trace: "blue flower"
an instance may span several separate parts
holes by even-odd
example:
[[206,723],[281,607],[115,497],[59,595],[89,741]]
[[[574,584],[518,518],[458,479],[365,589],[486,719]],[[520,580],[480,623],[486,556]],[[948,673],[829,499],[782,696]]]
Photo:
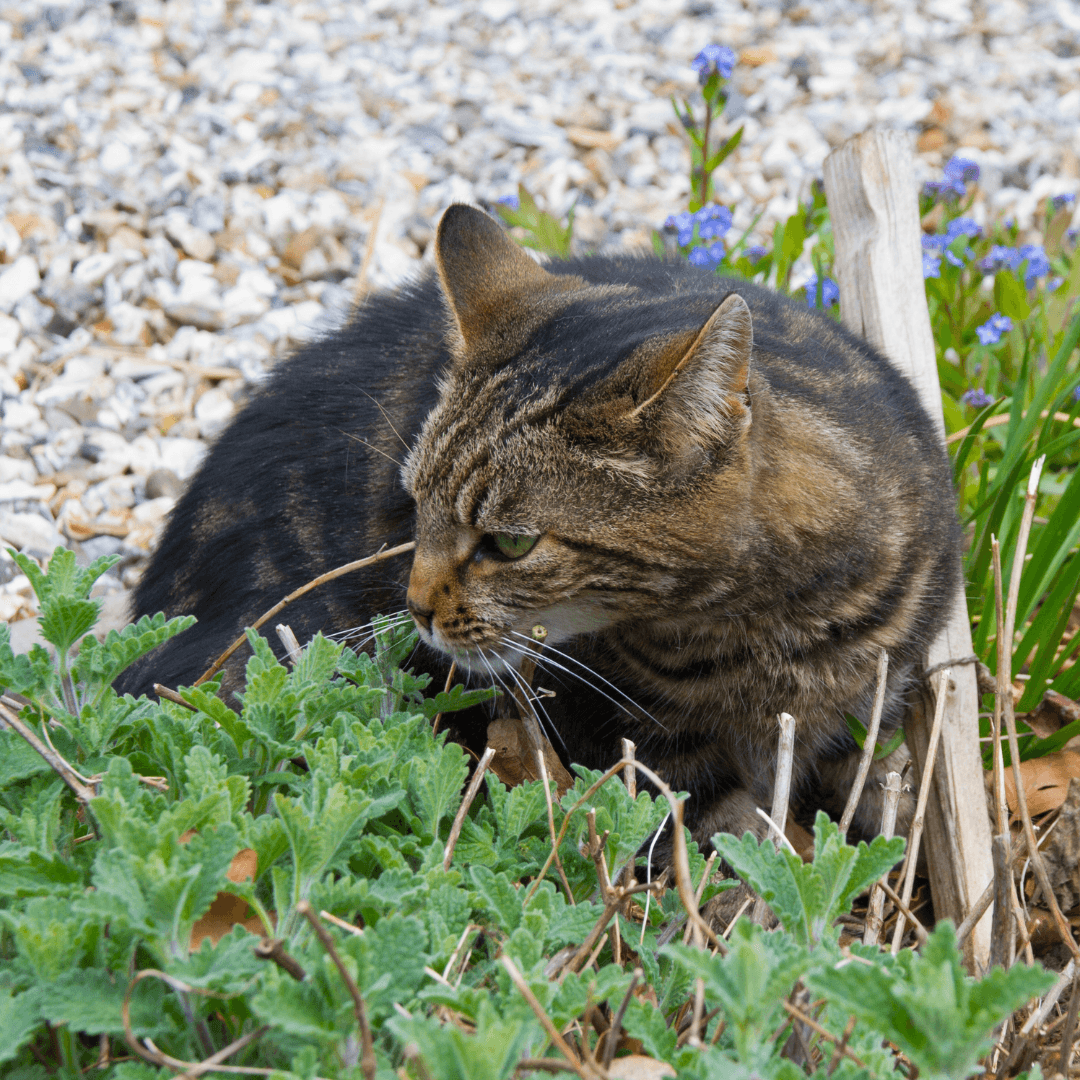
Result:
[[1072,395],[1074,401],[1080,401],[1080,385],[1074,388]]
[[1028,263],[1025,273],[1025,283],[1028,288],[1032,287],[1038,277],[1046,276],[1051,271],[1051,265],[1043,247],[1039,245],[1022,245],[1019,249],[1020,258]]
[[688,258],[690,263],[696,266],[706,268],[710,268],[715,265],[713,260],[708,250],[700,247],[696,247],[689,252]]
[[941,181],[928,181],[924,186],[925,194],[937,198],[950,198],[954,196],[963,196],[966,192],[966,182],[977,180],[980,174],[979,164],[969,159],[953,156],[943,169],[945,179]]
[[[950,265],[961,269],[964,265],[963,259],[956,254],[951,249],[946,248],[943,252],[943,256]],[[970,248],[966,248],[966,254],[969,255],[972,253]]]
[[[826,309],[839,301],[839,288],[836,282],[826,276],[821,286],[821,306]],[[816,273],[812,273],[805,284],[808,308],[813,308],[817,306],[817,299],[818,281]]]
[[940,257],[924,251],[922,257],[922,261],[923,275],[924,279],[940,277]]
[[750,245],[745,250],[745,255],[751,264],[755,264],[768,254],[768,249],[760,245]]
[[945,239],[944,235],[933,235],[923,234],[921,238],[922,247],[924,251],[940,251],[945,245]]
[[512,210],[519,210],[520,202],[518,194],[513,194],[502,197],[497,200],[497,205],[505,206]]
[[962,394],[960,399],[963,404],[979,409],[984,408],[994,402],[994,398],[981,388],[973,388],[966,391]]
[[987,322],[976,328],[976,333],[981,344],[986,345],[996,344],[1000,339],[1002,334],[1012,330],[1012,320],[1008,317],[995,312]]
[[944,235],[944,242],[947,246],[960,236],[971,237],[981,236],[982,229],[973,219],[966,217],[959,217],[949,222]]
[[990,251],[981,261],[980,265],[983,270],[991,272],[998,270],[1003,266],[1007,266],[1011,269],[1016,269],[1022,260],[1017,249],[1001,245],[992,245]]
[[736,58],[735,53],[729,47],[711,44],[703,49],[691,62],[691,66],[698,74],[699,83],[704,86],[713,72],[717,72],[722,78],[727,79],[731,78]]
[[1056,276],[1048,279],[1046,287],[1048,292],[1054,292],[1064,283],[1064,277]]
[[686,246],[692,242],[694,232],[695,218],[689,211],[684,211],[676,215],[669,216],[665,222],[665,228],[676,230],[678,235],[678,242],[680,246]]
[[1072,205],[1076,198],[1075,193],[1063,193],[1052,197],[1052,204],[1055,209],[1061,209],[1062,207]]

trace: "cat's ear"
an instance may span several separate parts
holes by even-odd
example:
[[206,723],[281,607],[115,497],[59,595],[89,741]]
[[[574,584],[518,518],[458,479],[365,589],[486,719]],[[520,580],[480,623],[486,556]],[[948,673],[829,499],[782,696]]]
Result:
[[751,416],[748,384],[753,343],[752,317],[746,302],[737,294],[731,294],[717,307],[688,346],[665,351],[655,358],[647,371],[643,399],[629,414],[629,419],[656,417],[664,433],[664,441],[673,451],[693,445],[706,450],[720,442],[726,442],[749,427]]
[[438,226],[435,247],[437,269],[456,332],[455,354],[472,353],[486,340],[503,337],[524,304],[557,286],[558,279],[549,274],[512,241],[493,219],[478,209],[456,203],[446,210]]

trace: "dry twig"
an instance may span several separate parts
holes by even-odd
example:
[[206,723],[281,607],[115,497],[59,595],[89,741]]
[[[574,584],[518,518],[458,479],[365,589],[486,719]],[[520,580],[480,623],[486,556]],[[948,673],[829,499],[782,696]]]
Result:
[[876,692],[869,726],[867,730],[860,760],[859,768],[842,815],[839,826],[841,837],[846,839],[847,832],[857,808],[877,747],[877,740],[884,703],[888,666],[888,652],[884,649],[879,649]]
[[301,900],[296,906],[296,911],[309,922],[316,935],[338,970],[354,1003],[354,1013],[361,1032],[361,1069],[366,1080],[375,1080],[377,1066],[371,1030],[362,996],[355,982],[345,966],[331,936],[321,922],[307,900]]
[[[921,779],[915,814],[910,833],[904,867],[902,898],[905,905],[910,904],[929,791],[943,719],[951,670],[947,668],[940,672],[935,708],[935,713],[927,750],[924,771]],[[902,911],[898,917],[891,947],[892,955],[898,954],[905,928],[905,917]]]
[[[348,563],[315,578],[291,593],[257,619],[250,628],[257,630],[292,602],[321,585],[342,576],[397,555],[414,550],[416,542],[410,541],[388,549],[379,551],[368,557]],[[196,681],[194,685],[200,685],[210,679],[246,640],[246,633],[242,633],[212,664]]]
[[[888,870],[872,887],[866,916],[863,943],[867,945],[877,945],[882,928],[884,901],[884,890],[880,887],[883,883],[887,884]],[[888,772],[884,789],[885,794],[880,835],[889,840],[894,833],[901,788],[901,775],[896,772]]]
[[85,777],[81,776],[64,758],[53,749],[45,745],[20,717],[4,705],[0,703],[0,722],[10,727],[26,741],[54,770],[63,780],[72,791],[80,803],[87,804],[96,794]]
[[453,822],[444,853],[443,870],[449,871],[454,849],[462,828],[468,810],[475,798],[488,767],[496,752],[495,747],[487,746],[475,770],[471,781]]

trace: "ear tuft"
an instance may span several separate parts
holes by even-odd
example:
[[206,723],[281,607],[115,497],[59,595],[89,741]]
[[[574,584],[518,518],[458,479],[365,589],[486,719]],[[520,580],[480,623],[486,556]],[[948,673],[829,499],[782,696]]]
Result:
[[751,416],[748,386],[753,343],[752,316],[743,297],[733,292],[718,306],[681,357],[668,355],[650,374],[649,396],[629,414],[632,419],[645,414],[658,416],[664,445],[676,455],[694,447],[707,451],[749,428]]
[[550,285],[552,277],[506,235],[502,228],[489,216],[478,209],[462,204],[454,204],[445,211],[439,224],[435,244],[436,261],[441,285],[457,331],[460,348],[468,353],[512,318],[514,308],[536,291]]

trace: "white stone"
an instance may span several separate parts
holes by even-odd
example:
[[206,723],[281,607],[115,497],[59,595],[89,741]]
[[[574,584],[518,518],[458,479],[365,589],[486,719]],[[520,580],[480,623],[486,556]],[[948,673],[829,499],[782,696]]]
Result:
[[212,439],[224,429],[235,412],[235,405],[226,393],[218,387],[204,393],[195,404],[194,414],[199,426],[201,436],[206,439]]
[[15,458],[5,455],[0,455],[0,484],[6,484],[15,480],[20,480],[33,485],[37,478],[37,471],[32,462],[25,459]]
[[28,429],[35,423],[42,420],[40,409],[30,401],[18,399],[8,399],[3,402],[3,421],[6,428],[19,431]]
[[162,467],[170,469],[182,480],[187,480],[193,475],[207,452],[206,444],[196,439],[176,437],[165,437],[158,443],[161,459]]
[[0,539],[20,550],[29,550],[41,553],[50,553],[58,546],[62,546],[64,542],[63,538],[53,522],[47,520],[39,514],[33,513],[11,512],[0,507]]
[[18,320],[9,315],[0,314],[0,359],[5,359],[13,353],[18,343],[22,328]]
[[13,264],[0,272],[0,311],[10,313],[18,302],[33,292],[41,281],[36,259],[30,255],[18,256]]

